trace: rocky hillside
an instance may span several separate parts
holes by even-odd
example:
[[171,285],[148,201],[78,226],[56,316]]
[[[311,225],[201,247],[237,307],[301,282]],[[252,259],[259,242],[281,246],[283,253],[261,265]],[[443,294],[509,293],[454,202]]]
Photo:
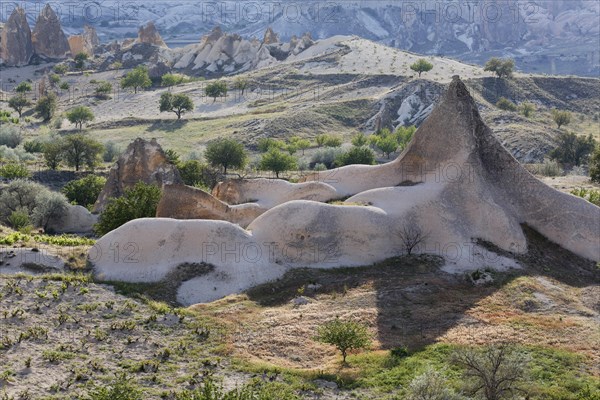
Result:
[[[514,56],[524,71],[595,76],[600,70],[599,16],[600,4],[594,0],[539,0],[524,2],[513,0],[497,0],[482,2],[442,2],[431,0],[404,3],[392,0],[341,2],[297,2],[290,0],[275,2],[260,0],[249,5],[242,2],[216,2],[208,4],[185,1],[171,2],[163,0],[120,2],[110,0],[98,4],[99,15],[93,22],[99,30],[103,41],[135,36],[138,26],[152,20],[168,44],[179,46],[197,42],[199,37],[219,25],[225,30],[237,31],[244,38],[260,37],[268,26],[272,26],[285,40],[308,31],[317,39],[340,35],[354,34],[391,46],[420,53],[436,55],[450,55],[469,62],[481,62],[491,55]],[[83,9],[77,8],[77,12],[62,21],[69,33],[78,33],[83,25],[92,21],[84,16]],[[29,0],[23,3],[32,9],[40,2]],[[68,0],[53,2],[62,5],[66,11]],[[28,13],[31,22],[36,17]],[[9,15],[1,15],[5,21]]]

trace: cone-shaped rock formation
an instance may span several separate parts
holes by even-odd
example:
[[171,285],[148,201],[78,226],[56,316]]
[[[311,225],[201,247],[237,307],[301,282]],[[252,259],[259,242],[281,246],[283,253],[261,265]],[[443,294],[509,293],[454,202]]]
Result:
[[48,3],[43,9],[38,18],[32,34],[32,39],[35,53],[42,57],[50,59],[62,59],[70,56],[70,47],[67,39],[62,29],[59,18],[50,5]]
[[9,66],[20,66],[27,65],[30,61],[34,51],[32,39],[32,34],[27,20],[25,10],[17,6],[14,10],[2,30],[0,40],[0,62]]
[[[532,176],[503,148],[480,118],[476,105],[464,84],[456,76],[440,103],[417,132],[406,150],[393,162],[380,166],[350,166],[311,177],[328,182],[314,195],[331,198],[352,195],[345,206],[330,205],[315,201],[289,200],[302,194],[301,189],[281,205],[273,199],[284,197],[294,186],[255,190],[264,183],[249,181],[237,187],[230,185],[217,190],[231,198],[245,198],[245,191],[259,196],[258,202],[278,204],[255,219],[245,230],[230,222],[198,220],[146,219],[132,221],[100,239],[90,260],[95,266],[96,273],[108,279],[134,281],[159,281],[180,264],[205,262],[215,266],[211,272],[182,283],[178,292],[178,300],[186,304],[212,300],[278,277],[290,268],[303,267],[321,268],[366,265],[403,253],[409,236],[419,235],[422,239],[415,252],[439,255],[445,259],[447,270],[460,270],[487,267],[502,269],[520,266],[514,260],[492,253],[480,244],[481,239],[514,254],[527,253],[527,242],[521,224],[527,224],[557,244],[581,256],[600,261],[600,208],[576,197],[553,190]],[[116,243],[135,242],[136,264],[116,260],[109,246]]]

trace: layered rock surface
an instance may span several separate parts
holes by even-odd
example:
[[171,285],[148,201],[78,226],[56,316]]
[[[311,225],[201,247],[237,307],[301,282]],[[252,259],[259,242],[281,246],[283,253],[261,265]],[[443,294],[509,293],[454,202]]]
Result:
[[89,56],[93,56],[95,47],[99,45],[100,43],[97,33],[95,28],[87,25],[84,28],[84,32],[80,35],[73,35],[68,38],[69,45],[71,54],[75,55],[79,53],[84,53]]
[[126,189],[132,188],[136,183],[141,182],[148,184],[154,184],[160,187],[165,184],[171,184],[182,183],[179,173],[176,167],[168,161],[162,149],[155,139],[148,141],[138,138],[128,146],[126,150],[119,158],[115,165],[111,169],[106,183],[98,198],[94,208],[94,212],[101,212],[105,207],[109,199],[119,197],[123,195]]
[[[527,253],[527,241],[521,226],[525,223],[552,241],[578,255],[593,260],[600,260],[600,209],[585,200],[553,190],[532,176],[504,149],[481,119],[475,103],[464,84],[456,76],[440,103],[421,126],[405,151],[393,162],[378,166],[350,166],[313,175],[310,182],[283,185],[276,182],[268,191],[261,181],[248,181],[238,185],[221,186],[214,194],[231,202],[247,200],[252,195],[257,204],[273,204],[272,208],[260,215],[244,229],[230,222],[197,220],[147,219],[132,221],[100,239],[97,243],[103,254],[94,258],[95,273],[107,279],[150,282],[163,280],[178,264],[206,262],[215,266],[210,273],[181,283],[178,293],[178,300],[185,304],[210,301],[279,277],[289,268],[304,267],[323,268],[366,265],[403,253],[406,232],[420,232],[425,238],[416,252],[442,256],[446,261],[446,269],[455,271],[485,267],[501,269],[519,266],[515,261],[486,250],[479,242],[484,241],[511,254]],[[135,264],[116,259],[108,249],[116,243],[134,242],[137,256]],[[313,196],[320,201],[292,200],[306,194],[307,183],[313,183]],[[330,205],[319,202],[347,196],[346,205]]]
[[137,43],[143,43],[152,45],[160,47],[167,47],[166,43],[163,40],[155,26],[154,22],[148,22],[147,24],[140,27],[138,31],[138,36]]
[[9,66],[23,66],[29,64],[34,52],[31,32],[24,9],[17,7],[13,11],[6,24],[4,25],[0,34],[0,62]]
[[33,47],[36,54],[42,57],[50,59],[62,59],[68,57],[71,52],[69,43],[61,27],[60,19],[48,3],[39,15],[32,34]]

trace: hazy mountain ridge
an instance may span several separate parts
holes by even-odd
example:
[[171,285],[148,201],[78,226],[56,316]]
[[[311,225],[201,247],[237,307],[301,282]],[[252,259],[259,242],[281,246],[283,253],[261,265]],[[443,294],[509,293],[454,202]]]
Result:
[[[247,2],[202,2],[187,0],[176,2],[159,0],[123,2],[108,0],[73,7],[71,3],[62,0],[52,3],[63,8],[57,11],[68,34],[78,33],[85,22],[97,26],[102,41],[135,36],[137,27],[152,20],[168,44],[175,46],[198,42],[201,36],[219,25],[226,31],[234,31],[247,38],[260,37],[269,25],[285,40],[308,31],[316,39],[339,35],[356,35],[396,47],[420,53],[453,56],[465,61],[482,63],[490,55],[514,56],[524,71],[598,76],[600,72],[599,27],[600,3],[586,0],[533,1],[497,0],[482,2],[455,1],[442,3],[438,1],[400,2],[387,0],[340,2],[326,2],[306,1],[301,3],[285,0],[276,3],[267,1]],[[37,2],[24,2],[29,19],[34,18],[41,5]],[[10,11],[5,6],[1,18],[5,21]],[[82,18],[86,11],[91,18]]]

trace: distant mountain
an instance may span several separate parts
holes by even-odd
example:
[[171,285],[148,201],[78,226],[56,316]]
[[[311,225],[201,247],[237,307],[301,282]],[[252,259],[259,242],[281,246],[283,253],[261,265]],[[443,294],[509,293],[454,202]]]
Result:
[[[308,31],[316,39],[340,35],[356,35],[406,50],[426,54],[451,56],[467,62],[482,63],[491,56],[508,56],[516,58],[518,67],[525,72],[600,76],[600,3],[596,0],[536,0],[532,1],[504,0],[471,1],[461,0],[443,1],[433,0],[406,1],[392,0],[316,1],[312,0],[242,1],[147,0],[82,2],[75,6],[71,0],[54,0],[51,5],[62,7],[58,11],[67,34],[79,33],[85,23],[95,25],[102,41],[137,36],[137,27],[151,20],[171,48],[199,42],[201,35],[208,33],[218,24],[225,31],[236,32],[247,38],[255,37],[260,38],[269,25],[285,40]],[[26,0],[24,4],[28,9],[28,18],[33,19],[43,4],[36,0]],[[4,5],[0,19],[5,20],[10,13]]]

